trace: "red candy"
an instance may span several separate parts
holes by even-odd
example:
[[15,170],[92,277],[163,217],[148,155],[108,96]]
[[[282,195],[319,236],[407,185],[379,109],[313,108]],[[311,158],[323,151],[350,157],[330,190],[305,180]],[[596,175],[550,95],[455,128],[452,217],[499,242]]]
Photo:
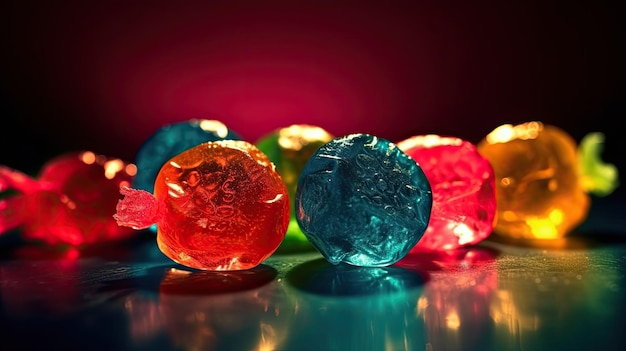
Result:
[[197,269],[226,271],[250,269],[258,265],[276,250],[284,238],[289,222],[289,199],[285,183],[267,156],[250,143],[236,139],[202,143],[174,157],[162,166],[155,181],[154,195],[142,190],[127,188],[121,189],[125,197],[118,204],[115,217],[119,225],[142,229],[157,223],[157,243],[161,251],[172,260],[186,266]]
[[496,210],[495,179],[494,171],[487,159],[478,153],[476,146],[467,141],[453,137],[444,137],[436,135],[424,135],[413,137],[397,143],[398,147],[414,159],[423,169],[431,185],[433,193],[433,206],[428,229],[412,251],[425,250],[448,250],[475,244],[487,238],[493,230]]
[[119,195],[120,187],[130,185],[136,170],[135,166],[118,159],[109,158],[86,151],[62,155],[48,162],[43,168],[37,180],[19,171],[0,165],[0,192],[12,189],[16,192],[0,199],[0,234],[16,228],[21,228],[23,237],[28,240],[42,241],[50,245],[65,244],[76,246],[105,242],[127,238],[136,234],[127,228],[120,228],[112,217]]

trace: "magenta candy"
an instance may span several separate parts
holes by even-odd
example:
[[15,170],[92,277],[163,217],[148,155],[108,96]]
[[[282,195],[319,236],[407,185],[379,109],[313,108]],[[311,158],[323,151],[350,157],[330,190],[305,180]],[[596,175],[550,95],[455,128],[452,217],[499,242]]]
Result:
[[130,185],[136,172],[135,165],[116,158],[111,158],[88,151],[67,153],[48,161],[37,178],[33,178],[17,170],[4,166],[0,166],[0,196],[4,190],[16,193],[0,198],[0,234],[19,228],[25,240],[40,241],[50,245],[64,244],[72,246],[81,246],[125,239],[135,235],[134,231],[128,228],[119,227],[113,217],[119,197],[120,187]]
[[429,224],[423,236],[411,252],[423,250],[448,250],[479,243],[490,235],[493,229],[496,210],[495,183],[494,171],[489,161],[480,154],[472,143],[455,137],[445,137],[431,134],[412,137],[397,143],[398,147],[414,159],[423,169],[431,185],[433,193],[433,205]]

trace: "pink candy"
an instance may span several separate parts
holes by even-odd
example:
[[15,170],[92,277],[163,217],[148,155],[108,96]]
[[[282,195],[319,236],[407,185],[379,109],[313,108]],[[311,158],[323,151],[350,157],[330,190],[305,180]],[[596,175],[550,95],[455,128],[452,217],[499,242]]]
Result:
[[136,234],[131,228],[119,227],[113,217],[120,194],[120,186],[129,186],[136,171],[135,165],[114,158],[110,158],[87,151],[64,154],[50,161],[44,166],[38,178],[34,179],[23,173],[5,166],[0,166],[0,191],[11,190],[17,192],[0,199],[0,234],[20,227],[25,239],[44,242],[51,245],[64,244],[75,246],[99,243],[127,238]]
[[479,154],[475,146],[471,143],[455,137],[444,137],[436,135],[422,135],[412,137],[397,143],[398,147],[414,159],[423,169],[431,185],[433,193],[433,206],[428,227],[423,236],[411,252],[425,250],[448,250],[479,243],[490,235],[493,229],[496,210],[495,183],[494,171],[488,160]]

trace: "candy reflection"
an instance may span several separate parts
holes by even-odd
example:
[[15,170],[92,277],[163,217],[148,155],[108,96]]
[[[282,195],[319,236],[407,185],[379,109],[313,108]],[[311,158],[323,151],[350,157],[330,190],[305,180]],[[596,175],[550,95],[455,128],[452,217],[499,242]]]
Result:
[[159,308],[157,298],[153,296],[140,293],[136,293],[126,297],[124,300],[124,308],[129,319],[129,334],[136,344],[140,344],[147,342],[156,337],[161,331],[163,327]]
[[427,338],[426,343],[426,349],[443,350],[488,349],[487,345],[481,344],[481,333],[489,329],[490,318],[489,313],[489,308],[498,284],[497,270],[495,268],[495,260],[496,252],[488,249],[478,248],[462,248],[454,250],[414,254],[410,254],[395,265],[411,269],[416,269],[428,272],[430,278],[425,287],[424,292],[417,302],[417,312],[423,319],[425,325]]
[[427,277],[417,272],[397,267],[357,267],[346,264],[332,265],[323,259],[318,259],[295,267],[285,276],[289,287],[296,290],[298,309],[293,322],[298,327],[291,330],[284,350],[424,350],[424,326],[422,320],[416,317],[415,307]]
[[[623,257],[618,257],[612,250],[600,249],[597,254],[591,254],[587,251],[544,250],[531,251],[523,256],[507,256],[499,261],[499,285],[490,305],[490,314],[495,324],[496,335],[503,336],[500,342],[503,349],[543,349],[547,350],[566,349],[608,349],[604,346],[615,331],[611,328],[593,328],[590,324],[616,313],[621,313],[623,307],[623,293],[614,289],[617,285],[617,281],[623,279]],[[552,335],[568,335],[567,340],[555,338]],[[588,332],[593,329],[593,336]]]
[[11,316],[19,317],[18,319],[37,317],[44,315],[67,315],[77,310],[84,302],[78,283],[81,272],[79,264],[76,260],[60,260],[58,261],[17,261],[10,263],[6,263],[0,266],[0,294],[3,312]]
[[220,350],[224,349],[243,350],[264,350],[281,349],[280,345],[289,333],[291,322],[295,307],[283,289],[280,280],[270,284],[276,273],[273,268],[262,265],[250,270],[233,272],[195,272],[176,269],[168,271],[161,282],[158,302],[160,317],[164,328],[170,336],[174,347],[184,350]]

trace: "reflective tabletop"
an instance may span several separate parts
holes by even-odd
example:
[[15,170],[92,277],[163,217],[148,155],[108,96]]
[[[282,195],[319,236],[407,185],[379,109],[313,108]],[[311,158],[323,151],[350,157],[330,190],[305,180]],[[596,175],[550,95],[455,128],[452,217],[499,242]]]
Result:
[[625,311],[626,230],[617,220],[621,207],[613,203],[595,209],[590,219],[578,232],[567,238],[548,242],[509,242],[492,237],[477,246],[444,252],[408,256],[392,267],[368,268],[329,264],[315,251],[275,254],[257,267],[248,271],[210,272],[189,269],[172,262],[159,252],[152,232],[143,232],[128,242],[82,251],[57,251],[18,242],[18,232],[2,238],[2,259],[0,263],[0,338],[3,350],[37,350],[41,349],[90,350],[587,350],[619,350],[626,340],[623,325]]

